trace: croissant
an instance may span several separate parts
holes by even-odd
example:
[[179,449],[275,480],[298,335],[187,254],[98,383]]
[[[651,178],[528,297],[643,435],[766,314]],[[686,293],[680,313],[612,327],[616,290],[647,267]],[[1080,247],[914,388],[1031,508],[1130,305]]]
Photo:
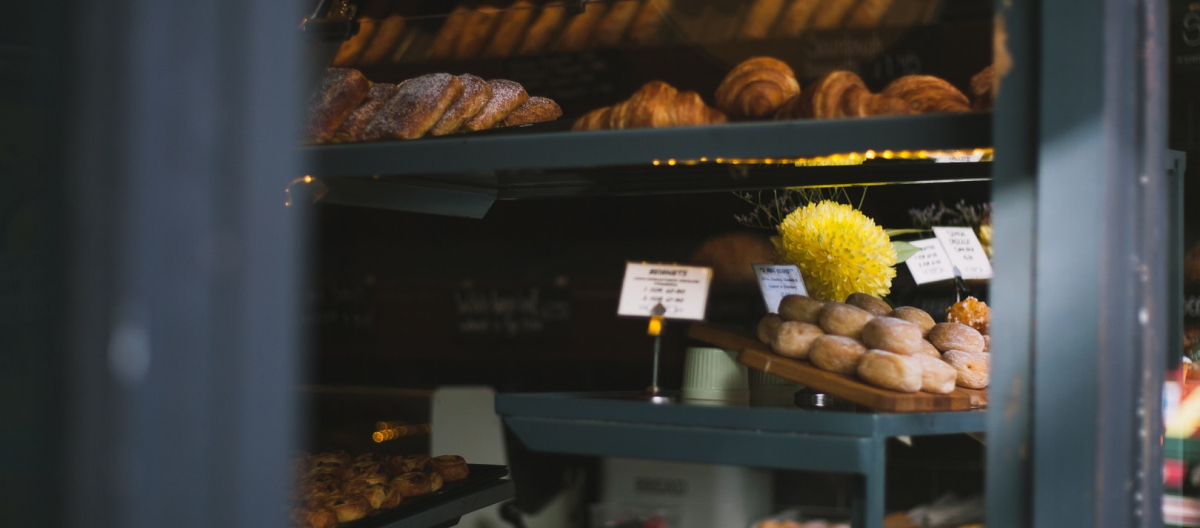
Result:
[[481,54],[496,28],[497,24],[500,20],[501,10],[489,5],[482,5],[477,8],[467,20],[455,45],[454,58],[459,60],[476,58]]
[[863,0],[850,12],[845,21],[845,27],[850,28],[864,28],[868,29],[877,27],[892,5],[893,0]]
[[641,88],[630,98],[615,105],[594,110],[586,114],[575,122],[572,130],[589,130],[643,128],[659,128],[679,126],[690,126],[721,123],[726,122],[726,117],[720,111],[706,105],[697,93],[689,91],[681,92],[663,81],[652,81]]
[[766,38],[779,17],[780,13],[784,9],[786,0],[757,0],[752,3],[738,34],[739,38],[749,40]]
[[767,118],[775,114],[783,103],[802,92],[791,68],[781,61],[768,57],[754,57],[739,64],[725,77],[716,92],[716,106],[733,120]]
[[446,18],[434,39],[428,57],[433,60],[443,60],[453,58],[459,38],[472,15],[471,10],[464,6],[459,5]]
[[660,43],[666,35],[665,29],[666,19],[671,10],[671,0],[647,0],[638,13],[630,29],[628,39],[634,44],[640,46],[648,46]]
[[881,93],[890,96],[897,97],[906,101],[909,105],[910,110],[915,113],[938,112],[966,112],[971,110],[971,105],[966,96],[952,85],[944,80],[937,77],[926,75],[908,75],[899,78],[888,84]]
[[819,6],[821,0],[794,0],[783,12],[778,25],[775,31],[779,36],[788,37],[797,37],[805,31],[809,24],[813,14]]
[[521,42],[526,30],[536,13],[536,6],[528,0],[518,0],[510,6],[501,16],[494,35],[484,54],[485,57],[507,57],[513,54]]
[[991,109],[994,103],[995,93],[995,86],[996,80],[993,66],[990,65],[971,78],[970,87],[970,91],[974,101],[972,107],[976,110],[986,110]]
[[566,10],[561,1],[554,1],[544,5],[540,13],[529,28],[517,50],[517,55],[529,55],[542,53],[550,47],[561,32],[567,16]]
[[871,93],[859,76],[851,71],[840,70],[828,73],[820,77],[808,86],[801,95],[787,102],[776,114],[776,119],[856,117],[905,114],[910,113],[908,104],[905,100],[888,95]]

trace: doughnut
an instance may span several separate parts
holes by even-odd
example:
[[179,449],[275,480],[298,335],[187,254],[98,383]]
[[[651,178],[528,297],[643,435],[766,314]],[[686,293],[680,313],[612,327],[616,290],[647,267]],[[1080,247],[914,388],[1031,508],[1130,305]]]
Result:
[[889,317],[874,317],[863,327],[861,338],[867,348],[884,350],[904,355],[912,355],[921,353],[923,339],[921,329],[915,324],[900,319]]
[[435,470],[442,478],[444,482],[451,482],[464,479],[468,477],[469,471],[468,465],[463,457],[456,455],[444,455],[432,458],[432,464]]
[[854,375],[861,356],[867,352],[867,348],[857,340],[845,336],[823,335],[815,339],[810,347],[808,358],[816,367],[831,372],[847,375]]
[[948,394],[954,391],[958,375],[957,370],[941,359],[916,353],[912,358],[916,359],[922,365],[922,382],[921,391],[938,394]]
[[942,353],[931,343],[927,339],[922,339],[921,347],[918,353],[925,355],[935,358],[942,359]]
[[865,325],[875,316],[860,308],[843,303],[830,302],[820,312],[818,318],[819,325],[824,332],[831,334],[855,338],[859,338]]
[[808,355],[809,347],[816,338],[824,334],[820,328],[815,325],[791,321],[784,321],[780,326],[771,344],[771,348],[778,354],[787,357],[798,359],[805,359]]
[[967,297],[967,298],[953,305],[947,309],[946,318],[947,322],[954,322],[964,324],[970,326],[986,336],[989,332],[990,322],[990,309],[986,303],[980,301],[973,297]]
[[945,362],[957,371],[957,385],[973,389],[982,389],[987,387],[990,379],[989,354],[980,352],[978,353],[966,352],[959,350],[950,350],[944,353]]
[[919,360],[911,356],[905,356],[881,350],[869,350],[861,359],[857,367],[856,372],[861,379],[870,384],[882,388],[911,393],[920,391],[923,384],[922,365]]
[[345,523],[354,521],[363,518],[372,511],[371,504],[365,499],[358,495],[346,495],[345,494],[332,497],[325,501],[322,506],[332,511],[336,516],[339,523]]
[[969,352],[980,352],[984,350],[985,342],[982,335],[972,327],[959,323],[938,323],[927,335],[928,340],[943,353],[949,350],[957,350]]
[[892,311],[892,307],[886,302],[874,296],[864,293],[852,293],[846,298],[845,303],[861,308],[869,312],[875,316],[883,316],[887,315]]
[[818,317],[821,310],[825,306],[824,302],[801,295],[794,294],[783,297],[780,303],[778,313],[784,320],[800,322],[811,324],[818,324]]
[[900,319],[905,320],[918,325],[922,330],[922,334],[925,335],[933,328],[936,323],[930,314],[918,308],[906,306],[902,306],[892,310],[889,316]]
[[762,318],[757,327],[757,336],[760,341],[766,344],[770,344],[778,332],[780,326],[784,321],[779,315],[769,313]]
[[412,471],[398,476],[391,481],[391,485],[395,486],[400,492],[403,497],[416,497],[426,495],[441,488],[443,481],[440,475],[436,473],[426,473],[418,471]]

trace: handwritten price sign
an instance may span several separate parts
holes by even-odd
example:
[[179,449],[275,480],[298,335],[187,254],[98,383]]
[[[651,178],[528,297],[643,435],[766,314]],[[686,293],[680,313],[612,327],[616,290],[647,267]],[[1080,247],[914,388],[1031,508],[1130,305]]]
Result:
[[971,228],[963,227],[933,227],[934,235],[941,243],[953,265],[958,268],[963,279],[990,279],[993,275],[993,270],[980,242]]
[[664,317],[670,319],[703,320],[706,312],[707,297],[712,277],[712,269],[704,267],[684,266],[659,264],[627,263],[617,315],[648,317],[656,305],[662,304],[666,310]]

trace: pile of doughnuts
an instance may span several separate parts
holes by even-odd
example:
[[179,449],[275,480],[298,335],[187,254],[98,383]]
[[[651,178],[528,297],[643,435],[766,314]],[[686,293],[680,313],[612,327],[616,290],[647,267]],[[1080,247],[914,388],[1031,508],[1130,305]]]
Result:
[[990,323],[990,311],[986,304],[971,297],[948,309],[947,322],[936,323],[930,314],[918,308],[905,306],[893,308],[882,299],[863,293],[853,293],[843,302],[825,302],[800,295],[788,295],[781,301],[778,314],[767,314],[757,327],[758,338],[779,355],[809,362],[822,370],[859,378],[870,385],[906,393],[923,392],[949,394],[958,386],[974,389],[986,388],[989,382],[990,342],[985,333]]
[[314,454],[299,452],[293,461],[293,471],[298,482],[294,492],[296,505],[291,514],[292,526],[299,528],[331,528],[361,519],[376,510],[395,508],[404,500],[427,495],[439,490],[446,483],[466,479],[469,474],[468,465],[461,456],[449,455],[434,457],[423,455],[390,457],[368,453],[353,458],[343,451]]

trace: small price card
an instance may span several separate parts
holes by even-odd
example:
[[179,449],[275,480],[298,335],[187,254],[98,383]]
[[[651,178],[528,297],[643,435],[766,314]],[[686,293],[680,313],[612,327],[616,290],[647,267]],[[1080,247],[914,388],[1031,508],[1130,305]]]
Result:
[[965,227],[933,227],[934,235],[941,243],[949,257],[952,264],[957,267],[963,279],[990,279],[993,275],[993,270],[980,242],[971,228]]
[[656,304],[662,303],[666,310],[664,317],[670,319],[704,320],[708,295],[713,271],[706,267],[684,266],[661,264],[627,263],[617,315],[649,317]]
[[932,154],[931,156],[935,161],[935,163],[969,163],[980,162],[985,154],[982,150],[976,150],[970,153],[944,153]]
[[771,313],[777,313],[779,305],[783,297],[792,294],[807,295],[807,291],[798,267],[793,265],[752,264],[753,268],[757,277],[767,310]]
[[916,283],[920,285],[955,278],[953,264],[937,238],[926,239],[909,242],[921,250],[909,258],[906,263]]

